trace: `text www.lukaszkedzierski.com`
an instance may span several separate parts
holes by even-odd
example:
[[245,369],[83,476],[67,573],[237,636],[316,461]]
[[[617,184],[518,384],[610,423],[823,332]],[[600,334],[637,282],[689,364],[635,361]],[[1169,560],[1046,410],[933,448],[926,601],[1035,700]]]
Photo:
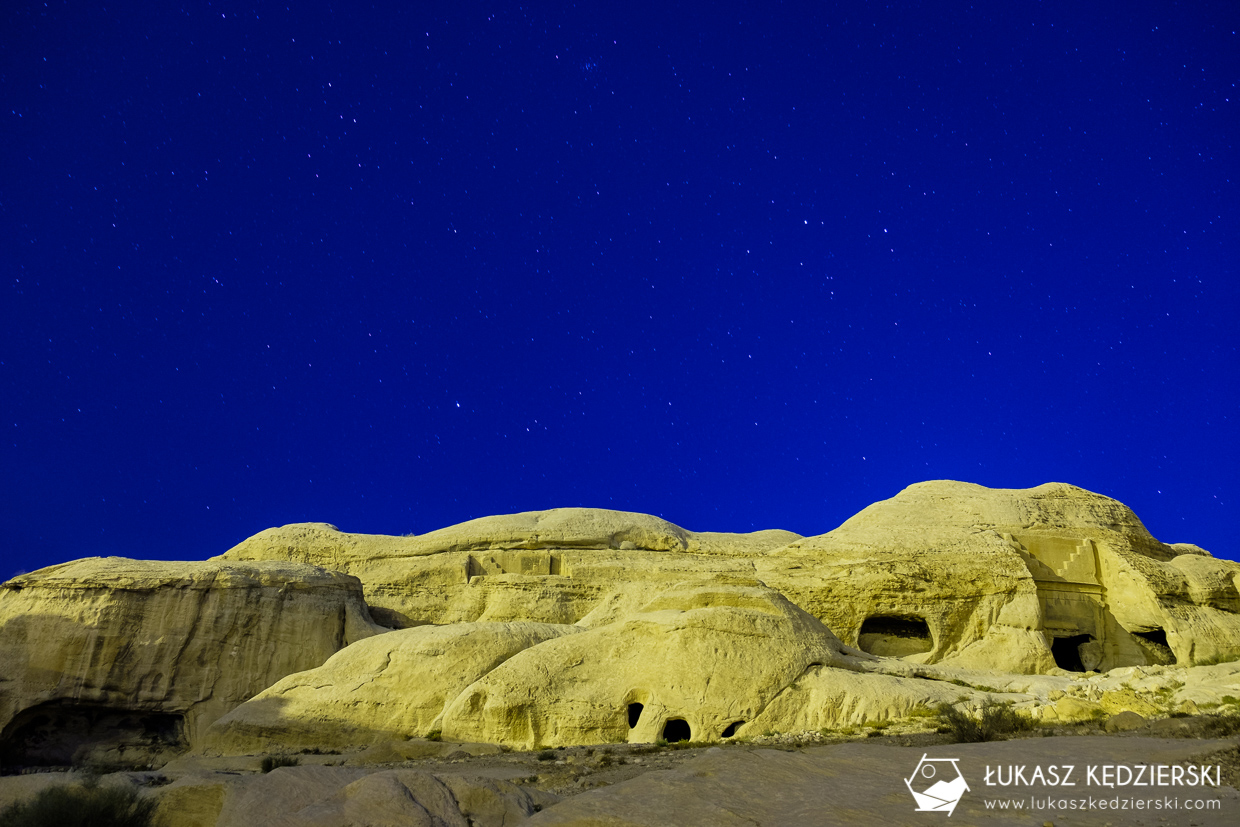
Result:
[[1063,798],[1031,796],[1026,798],[1005,798],[984,800],[986,810],[1029,810],[1033,811],[1072,810],[1221,810],[1221,801],[1216,799],[1190,799],[1182,800],[1170,797],[1156,798],[1127,798],[1123,797],[1101,798],[1090,797],[1078,798]]

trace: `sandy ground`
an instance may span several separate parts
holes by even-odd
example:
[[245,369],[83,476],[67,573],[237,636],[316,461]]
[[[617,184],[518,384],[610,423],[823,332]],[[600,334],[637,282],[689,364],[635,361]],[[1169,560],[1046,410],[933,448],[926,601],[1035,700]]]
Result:
[[[488,745],[410,743],[438,754],[410,760],[382,760],[391,750],[347,755],[298,755],[299,766],[341,767],[341,771],[400,769],[504,779],[534,792],[543,809],[524,823],[534,827],[657,825],[904,825],[946,824],[1113,825],[1186,825],[1204,827],[1240,825],[1240,737],[1211,716],[1164,719],[1130,733],[1106,734],[1095,724],[1040,730],[1020,739],[961,745],[927,727],[871,731],[844,738],[812,734],[775,736],[719,745],[608,745],[506,753]],[[1195,787],[1107,787],[1091,783],[1084,773],[1092,765],[1209,765],[1221,784]],[[953,812],[919,812],[904,779],[915,777],[923,758],[954,759],[968,786]],[[126,775],[153,790],[185,776],[255,777],[261,756],[238,758],[185,758],[159,771]],[[1072,787],[1041,783],[999,785],[994,772],[1024,765],[1028,777],[1035,767],[1075,766]],[[0,806],[65,778],[65,773],[40,773],[0,778]]]

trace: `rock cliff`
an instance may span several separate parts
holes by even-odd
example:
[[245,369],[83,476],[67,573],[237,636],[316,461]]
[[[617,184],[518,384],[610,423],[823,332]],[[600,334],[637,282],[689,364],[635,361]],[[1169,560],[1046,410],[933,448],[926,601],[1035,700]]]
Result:
[[0,747],[6,763],[64,763],[85,761],[135,763],[184,750],[210,722],[286,675],[315,667],[342,648],[381,630],[370,621],[359,582],[354,577],[299,563],[156,562],[111,558],[90,558],[48,568],[7,581],[0,592]]
[[[1189,544],[1161,544],[1119,501],[1055,482],[1019,491],[940,481],[920,483],[869,507],[829,533],[807,538],[776,530],[745,534],[695,533],[649,515],[577,508],[488,517],[413,538],[350,534],[320,523],[268,528],[207,563],[171,563],[91,558],[9,580],[0,591],[0,744],[11,763],[56,763],[88,757],[131,762],[191,748],[237,754],[275,742],[289,749],[361,749],[430,735],[523,747],[689,738],[715,741],[757,731],[829,728],[891,719],[944,701],[974,703],[998,696],[1056,721],[1107,711],[1091,698],[1064,697],[1076,675],[1120,669],[1160,669],[1240,656],[1240,566]],[[1115,695],[1113,709],[1145,709],[1149,698]]]

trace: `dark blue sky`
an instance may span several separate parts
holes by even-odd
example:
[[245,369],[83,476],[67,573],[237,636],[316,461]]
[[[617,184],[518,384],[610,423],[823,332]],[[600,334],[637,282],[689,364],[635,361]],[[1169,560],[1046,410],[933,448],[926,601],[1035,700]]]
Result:
[[1006,488],[1065,481],[1121,499],[1164,541],[1190,541],[1234,559],[1240,410],[1237,155],[1240,9],[1233,3],[578,4],[516,7],[511,4],[106,4],[53,1],[5,4],[0,54],[4,154],[0,166],[0,426],[1,575],[87,555],[205,558],[270,525],[317,519],[357,532],[419,533],[481,515],[560,506],[596,506],[655,513],[693,530],[785,529],[816,535],[912,482],[946,477]]

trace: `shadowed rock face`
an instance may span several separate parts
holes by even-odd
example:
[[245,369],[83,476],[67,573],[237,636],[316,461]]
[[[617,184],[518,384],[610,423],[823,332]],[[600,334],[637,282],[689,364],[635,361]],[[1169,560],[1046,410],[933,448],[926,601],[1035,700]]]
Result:
[[[413,538],[347,534],[321,523],[264,530],[208,563],[81,560],[14,579],[0,589],[0,657],[11,666],[0,677],[0,737],[27,759],[102,751],[111,756],[167,752],[209,743],[224,751],[246,751],[271,739],[292,746],[350,748],[442,731],[443,737],[527,746],[649,740],[667,736],[713,739],[764,729],[845,725],[969,695],[948,683],[959,670],[1054,675],[1072,671],[1175,665],[1240,654],[1240,566],[1188,545],[1168,546],[1153,539],[1130,510],[1112,499],[1060,483],[1013,491],[945,481],[918,484],[864,510],[831,533],[807,538],[779,530],[737,535],[688,531],[656,517],[595,509],[562,509],[485,518]],[[52,737],[66,728],[86,733],[78,742]]]

